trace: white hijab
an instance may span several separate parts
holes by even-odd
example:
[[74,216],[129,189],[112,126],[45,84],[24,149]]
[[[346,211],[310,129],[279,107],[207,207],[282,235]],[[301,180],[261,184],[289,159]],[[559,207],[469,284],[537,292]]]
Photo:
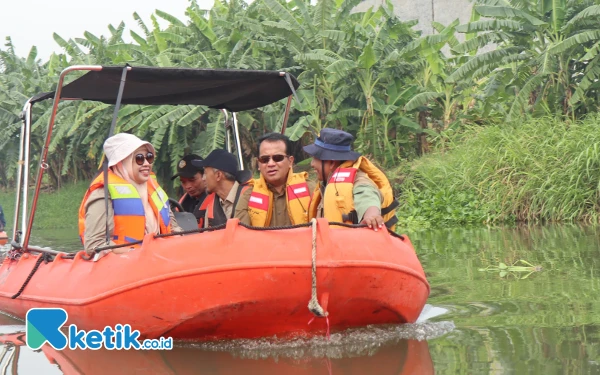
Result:
[[[139,183],[134,180],[133,164],[134,162],[134,155],[138,153],[141,148],[145,149],[144,153],[149,151],[155,153],[154,147],[149,143],[141,140],[133,135],[122,133],[109,138],[105,143],[104,148],[109,161],[109,166],[114,173],[135,187],[141,199],[143,205],[145,216],[145,233],[153,233],[158,234],[160,230],[158,219],[148,200],[148,182],[156,188],[155,183],[152,177],[149,178],[147,183]],[[123,158],[121,153],[125,150],[130,150],[135,147],[128,155]]]

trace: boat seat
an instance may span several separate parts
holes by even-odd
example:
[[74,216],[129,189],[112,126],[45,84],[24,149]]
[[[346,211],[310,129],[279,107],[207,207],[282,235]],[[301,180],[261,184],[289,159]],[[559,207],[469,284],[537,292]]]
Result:
[[174,218],[182,229],[186,231],[191,230],[198,229],[198,223],[196,218],[193,213],[187,212],[183,212],[173,211]]

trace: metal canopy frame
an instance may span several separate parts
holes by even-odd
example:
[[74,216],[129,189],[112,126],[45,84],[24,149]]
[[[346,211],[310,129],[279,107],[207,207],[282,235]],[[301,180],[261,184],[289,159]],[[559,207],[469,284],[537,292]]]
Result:
[[[53,100],[53,104],[45,141],[42,151],[38,169],[30,214],[27,215],[28,198],[30,149],[29,149],[31,133],[33,99],[37,97],[32,97],[25,103],[21,117],[23,121],[21,132],[21,140],[17,173],[16,205],[15,210],[12,247],[28,251],[46,252],[57,255],[56,251],[29,245],[44,171],[49,168],[47,161],[48,154],[58,107],[60,100],[68,101],[83,100],[79,98],[62,98],[61,94],[67,74],[78,71],[101,71],[104,66],[92,65],[76,65],[66,68],[61,72]],[[238,156],[239,168],[244,170],[238,122],[236,112],[232,112],[231,123],[229,124],[228,110],[221,109],[225,117],[226,139],[226,148],[230,153],[232,148],[232,142],[229,137],[232,136]],[[281,133],[284,134],[287,124],[292,98],[296,93],[289,74],[281,71],[280,76],[284,78],[289,85],[292,94],[288,96]],[[121,103],[117,100],[115,111],[115,115]],[[126,66],[127,71],[131,71],[134,67]],[[19,215],[22,221],[19,228]]]

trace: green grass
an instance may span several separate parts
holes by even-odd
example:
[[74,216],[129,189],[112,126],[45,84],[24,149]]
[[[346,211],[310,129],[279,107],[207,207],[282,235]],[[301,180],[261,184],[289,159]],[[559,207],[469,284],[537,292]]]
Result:
[[522,123],[470,128],[465,132],[450,139],[450,147],[414,161],[401,187],[399,217],[401,226],[420,225],[454,225],[516,222],[598,222],[600,210],[600,116],[596,115],[578,122],[566,122],[553,118],[533,119]]
[[[90,182],[81,182],[74,184],[69,184],[65,185],[59,190],[51,192],[41,192],[38,201],[38,205],[33,225],[34,229],[52,229],[73,228],[77,227],[79,205]],[[13,229],[15,202],[15,195],[14,191],[0,191],[0,203],[3,207],[7,224],[7,228]],[[30,193],[29,205],[31,208],[32,199]],[[34,190],[30,189],[31,193]]]

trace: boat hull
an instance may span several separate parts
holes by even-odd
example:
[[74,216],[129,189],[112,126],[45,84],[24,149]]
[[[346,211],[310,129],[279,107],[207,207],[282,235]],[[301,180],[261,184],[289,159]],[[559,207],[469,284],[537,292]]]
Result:
[[311,228],[256,231],[239,226],[237,220],[230,220],[224,230],[163,238],[145,237],[142,247],[122,255],[110,254],[97,262],[86,261],[79,252],[74,259],[57,258],[51,262],[41,264],[20,296],[15,299],[10,298],[21,288],[39,257],[27,253],[18,261],[5,261],[0,268],[0,310],[21,318],[33,307],[61,307],[69,313],[68,324],[76,324],[79,329],[92,330],[127,323],[141,332],[142,338],[169,337],[180,339],[200,339],[247,338],[322,333],[329,327],[333,331],[370,324],[403,323],[416,321],[429,295],[429,287],[422,268],[407,237],[402,240],[383,231],[375,232],[365,228],[330,227],[326,221],[319,219],[317,239],[316,274],[318,300],[328,314],[327,319],[316,319],[309,325],[312,315],[307,307],[312,291],[312,241]]

